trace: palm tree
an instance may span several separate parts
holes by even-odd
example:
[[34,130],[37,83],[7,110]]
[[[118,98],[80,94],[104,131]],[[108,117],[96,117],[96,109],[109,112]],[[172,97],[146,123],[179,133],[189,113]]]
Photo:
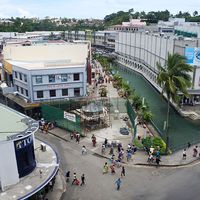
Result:
[[157,62],[158,72],[157,81],[160,86],[161,86],[162,90],[162,94],[166,93],[168,106],[167,112],[166,127],[166,152],[168,151],[169,143],[169,137],[168,133],[169,129],[169,125],[170,105],[170,101],[177,103],[179,98],[179,97],[178,93],[182,93],[184,96],[188,96],[188,94],[187,89],[192,86],[191,81],[191,77],[189,73],[193,71],[193,67],[187,64],[186,63],[186,57],[182,56],[177,53],[173,54],[168,54],[168,58],[166,63],[165,66],[161,66],[161,64]]

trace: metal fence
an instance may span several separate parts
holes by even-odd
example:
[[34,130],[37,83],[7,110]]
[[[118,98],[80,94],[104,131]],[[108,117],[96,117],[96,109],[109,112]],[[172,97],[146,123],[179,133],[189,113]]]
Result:
[[76,117],[76,122],[74,122],[64,118],[64,110],[60,108],[55,107],[50,105],[42,105],[41,109],[43,118],[48,121],[55,121],[58,127],[62,128],[66,130],[71,131],[75,130],[82,134],[81,127],[81,120],[80,116],[75,115]]
[[[84,135],[87,133],[88,129],[84,120],[81,115],[76,114],[76,111],[81,110],[83,106],[86,106],[90,104],[90,103],[94,103],[103,107],[107,109],[108,115],[109,124],[111,123],[110,119],[110,115],[115,114],[116,110],[120,113],[126,113],[126,101],[125,99],[117,98],[108,98],[110,97],[102,98],[91,98],[85,97],[87,98],[79,98],[71,100],[50,101],[43,104],[41,107],[42,116],[45,120],[50,121],[55,121],[58,127],[65,129],[69,131],[75,130],[79,132],[80,134]],[[70,121],[66,119],[64,119],[64,111],[69,112],[75,113],[76,117],[76,122]]]

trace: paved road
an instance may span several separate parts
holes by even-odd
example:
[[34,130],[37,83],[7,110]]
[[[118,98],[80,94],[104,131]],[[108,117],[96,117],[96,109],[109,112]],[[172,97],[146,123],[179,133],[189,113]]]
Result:
[[169,200],[187,200],[200,199],[200,192],[199,188],[200,180],[200,166],[197,165],[179,169],[148,168],[130,167],[126,166],[126,177],[122,179],[122,186],[120,191],[117,191],[114,182],[119,176],[120,172],[119,168],[116,175],[109,174],[105,175],[102,174],[102,166],[107,160],[98,157],[89,152],[88,155],[82,156],[81,153],[81,145],[63,141],[53,136],[40,134],[39,136],[53,145],[59,153],[61,160],[61,169],[64,171],[69,170],[73,173],[76,172],[79,179],[82,173],[84,173],[86,177],[86,185],[81,187],[68,184],[66,192],[62,196],[61,200],[120,200]]

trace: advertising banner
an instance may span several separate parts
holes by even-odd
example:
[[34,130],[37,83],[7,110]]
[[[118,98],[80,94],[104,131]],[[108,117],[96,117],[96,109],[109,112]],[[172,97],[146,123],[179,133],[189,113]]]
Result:
[[186,59],[187,64],[200,66],[200,48],[187,47],[186,49],[185,47],[185,56],[187,60]]
[[70,121],[76,122],[76,115],[71,113],[69,113],[65,111],[64,112],[64,119],[68,119]]

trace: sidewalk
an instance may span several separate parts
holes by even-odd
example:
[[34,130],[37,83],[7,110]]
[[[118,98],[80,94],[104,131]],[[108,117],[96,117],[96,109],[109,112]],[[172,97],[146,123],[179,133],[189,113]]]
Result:
[[[109,134],[114,131],[115,133],[117,128],[113,128],[109,127],[98,131],[90,133],[85,137],[81,139],[79,144],[75,144],[80,146],[80,152],[83,145],[85,145],[88,150],[95,154],[103,157],[110,158],[109,152],[109,148],[106,149],[106,153],[102,156],[101,151],[101,147],[104,140],[107,137],[108,141],[112,140],[119,140],[122,144],[125,150],[130,142],[130,135],[128,136],[121,135],[116,133],[117,134]],[[178,151],[170,155],[165,156],[161,156],[161,161],[160,166],[173,167],[185,165],[187,165],[195,161],[199,160],[199,158],[198,157],[194,158],[193,155],[193,150],[194,146],[191,146],[190,148],[186,150],[187,154],[187,156],[186,160],[182,160],[182,151]],[[147,160],[148,156],[146,152],[142,150],[139,150],[133,155],[131,160],[127,163],[126,158],[123,159],[123,163],[124,163],[131,166],[138,165],[143,165],[150,166],[147,162]],[[74,138],[72,141],[70,138],[70,134],[65,131],[65,130],[57,128],[54,129],[49,131],[49,134],[51,134],[55,136],[65,140],[67,142],[71,142],[76,143]],[[95,134],[97,141],[96,147],[93,147],[92,144],[91,138],[92,134]],[[117,155],[117,148],[115,148],[114,150],[116,157]]]
[[[128,114],[126,113],[119,113],[117,120],[115,114],[110,114],[111,126],[107,128],[92,131],[87,134],[85,138],[81,138],[80,144],[80,152],[82,145],[86,146],[87,149],[91,151],[97,155],[101,156],[101,148],[103,143],[106,137],[110,141],[120,141],[125,151],[126,151],[128,144],[132,142],[132,138],[131,129],[129,135],[121,135],[119,131],[121,127],[127,126],[125,122],[121,119]],[[170,167],[190,164],[200,158],[193,158],[193,150],[194,146],[192,146],[186,150],[187,156],[186,160],[182,160],[182,155],[183,151],[177,151],[171,155],[163,156],[161,158],[160,166],[166,166]],[[123,160],[124,164],[125,163],[129,165],[149,165],[147,162],[148,156],[146,152],[141,149],[134,154],[129,162],[126,161],[126,154]],[[53,129],[48,132],[68,142],[74,142],[75,144],[75,139],[73,140],[70,139],[70,135],[67,131],[57,128]],[[108,93],[107,97],[119,97],[117,90],[113,87],[112,82],[103,84],[107,86]],[[137,132],[137,136],[141,136],[141,139],[144,135],[144,128],[138,124]],[[91,139],[93,133],[96,138],[97,142],[96,147],[92,147],[92,141]],[[105,157],[110,158],[109,149],[106,149],[106,153],[102,156]],[[114,151],[116,158],[118,154],[117,152],[117,148],[115,148]],[[98,90],[99,84],[96,90],[96,95],[98,95]],[[117,105],[114,105],[115,103],[112,105],[117,109]],[[151,131],[147,134],[151,135]],[[104,76],[104,74],[101,75]],[[200,152],[200,147],[199,150]]]
[[59,171],[57,175],[56,176],[55,183],[53,188],[53,192],[49,191],[45,197],[46,198],[49,200],[53,200],[60,199],[62,195],[66,190],[66,183],[64,177],[60,171]]
[[[126,151],[128,144],[132,143],[133,138],[132,137],[131,131],[129,128],[129,135],[122,135],[119,131],[121,127],[127,126],[125,122],[121,119],[128,114],[126,113],[119,113],[117,120],[115,114],[110,114],[111,126],[107,128],[92,131],[87,133],[86,137],[82,138],[79,144],[75,144],[80,146],[80,152],[83,145],[94,154],[104,157],[108,158],[112,157],[109,154],[109,147],[106,151],[104,155],[101,155],[101,147],[106,137],[109,142],[116,141],[120,141],[125,152]],[[198,157],[194,158],[193,155],[193,150],[194,146],[192,146],[186,150],[187,156],[186,160],[182,160],[182,155],[183,151],[178,151],[172,154],[173,155],[162,156],[160,166],[166,166],[171,167],[176,166],[187,165],[199,159]],[[122,162],[132,166],[137,165],[145,165],[150,166],[147,162],[148,157],[147,153],[143,150],[139,150],[134,154],[129,162],[126,161],[126,152]],[[49,133],[66,141],[67,142],[71,142],[75,143],[75,139],[73,140],[70,139],[70,135],[67,131],[57,128],[49,131]],[[104,83],[107,87],[108,92],[107,96],[112,98],[119,97],[117,90],[113,87],[112,83]],[[138,125],[137,136],[143,137],[145,132],[142,126]],[[92,147],[92,139],[91,141],[92,134],[94,134],[97,142],[96,147]],[[115,158],[118,155],[117,148],[115,148],[114,150]],[[99,84],[95,92],[95,96],[99,96],[98,92]],[[113,102],[114,110],[119,108]],[[103,77],[106,73],[101,72]],[[147,134],[151,135],[151,131]],[[199,150],[200,152],[200,147]]]

